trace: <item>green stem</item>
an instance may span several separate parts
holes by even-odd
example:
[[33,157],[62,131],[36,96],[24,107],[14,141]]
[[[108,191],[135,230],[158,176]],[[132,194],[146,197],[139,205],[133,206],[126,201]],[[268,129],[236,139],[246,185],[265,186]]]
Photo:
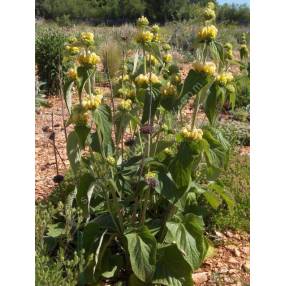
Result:
[[150,188],[148,188],[148,189],[145,193],[144,199],[143,208],[141,216],[141,220],[140,221],[141,225],[144,225],[146,216],[146,212],[149,199],[150,193]]

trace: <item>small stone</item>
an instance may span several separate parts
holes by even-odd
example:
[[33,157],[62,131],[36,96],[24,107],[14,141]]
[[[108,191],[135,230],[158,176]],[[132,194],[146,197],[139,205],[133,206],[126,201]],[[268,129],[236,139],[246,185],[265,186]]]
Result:
[[192,277],[194,281],[194,283],[199,285],[203,283],[208,281],[208,277],[207,274],[209,273],[205,272],[200,272],[202,273],[196,273],[192,274]]
[[231,257],[228,259],[228,262],[233,264],[237,264],[238,262],[235,258]]
[[227,267],[222,267],[219,271],[219,273],[223,274],[228,272],[228,271]]
[[246,263],[242,265],[243,270],[248,273],[250,272],[250,265],[249,261],[246,261]]
[[232,238],[233,237],[233,233],[229,231],[226,231],[225,233],[227,237]]
[[239,250],[237,248],[233,250],[233,252],[236,257],[240,257],[241,254]]
[[224,238],[225,237],[221,232],[217,231],[215,231],[215,235],[220,238]]
[[247,255],[251,254],[250,253],[250,248],[248,247],[242,247],[242,252]]
[[233,274],[239,272],[235,269],[231,269],[228,271],[229,274]]

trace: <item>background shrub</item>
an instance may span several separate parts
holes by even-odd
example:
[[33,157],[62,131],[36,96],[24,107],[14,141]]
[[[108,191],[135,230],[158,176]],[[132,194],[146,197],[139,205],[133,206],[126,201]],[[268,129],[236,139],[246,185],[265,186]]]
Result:
[[36,36],[35,58],[39,77],[40,81],[47,82],[45,87],[48,95],[54,94],[59,94],[60,86],[60,76],[61,76],[59,72],[62,67],[64,72],[66,67],[62,66],[62,61],[64,48],[64,44],[67,38],[67,37],[63,32],[56,28],[51,27],[46,29],[46,27],[37,31]]

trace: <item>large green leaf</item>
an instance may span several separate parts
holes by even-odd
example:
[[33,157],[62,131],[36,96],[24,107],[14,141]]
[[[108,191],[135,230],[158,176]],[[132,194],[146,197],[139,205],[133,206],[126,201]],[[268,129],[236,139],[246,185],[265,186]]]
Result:
[[170,202],[170,203],[175,204],[183,194],[183,193],[185,193],[178,189],[175,183],[172,178],[170,173],[160,172],[158,175],[158,181],[159,183],[157,187],[156,185],[155,191],[161,195]]
[[77,204],[83,211],[84,216],[89,219],[90,203],[91,197],[93,192],[95,188],[95,182],[94,177],[89,174],[84,174],[79,178],[79,182],[77,188],[77,192],[76,196]]
[[76,174],[79,168],[81,159],[80,146],[79,138],[78,137],[75,131],[72,131],[69,135],[67,141],[67,155],[72,169],[74,173],[75,174]]
[[[156,112],[157,108],[159,104],[159,90],[154,88],[151,88],[151,92],[149,89],[149,86],[147,90],[145,93],[144,104],[142,117],[141,122],[143,124],[147,122],[149,118],[149,114],[151,110],[151,112],[150,117],[152,122]],[[151,108],[150,110],[150,106],[151,104]]]
[[226,92],[224,88],[215,83],[211,86],[210,91],[206,100],[205,109],[206,114],[209,120],[212,125],[216,122],[219,110],[221,109],[224,103],[225,99],[225,94]]
[[184,142],[182,142],[179,146],[177,155],[176,156],[172,162],[170,166],[170,171],[174,180],[176,183],[178,187],[183,188],[188,186],[191,179],[193,169],[194,157],[197,155],[196,150],[197,145],[192,145],[192,143]]
[[84,149],[86,140],[89,134],[90,130],[90,128],[86,126],[75,126],[75,129],[74,129],[78,137],[80,145],[81,148]]
[[188,74],[185,80],[180,93],[180,97],[178,98],[177,105],[178,107],[182,107],[188,100],[190,98],[195,95],[199,93],[202,88],[208,83],[209,79],[207,76],[202,73],[198,72],[195,71],[191,69]]
[[109,106],[105,104],[102,104],[94,111],[93,115],[94,121],[96,124],[96,128],[98,129],[102,141],[100,143],[102,144],[103,150],[105,150],[109,148],[111,148],[112,142],[111,135],[112,123],[111,114],[111,110]]
[[138,278],[144,282],[149,282],[152,280],[155,270],[156,259],[157,245],[156,238],[154,237],[146,226],[144,226],[136,232],[132,232],[125,235],[127,242],[128,246],[128,250],[130,257],[131,266],[133,271]]
[[228,192],[220,185],[214,182],[208,185],[208,189],[209,189],[215,192],[221,196],[222,198],[226,203],[229,209],[232,209],[234,206],[234,200],[232,194]]
[[193,285],[191,276],[192,272],[191,268],[185,260],[181,251],[179,251],[175,244],[164,246],[158,249],[156,269],[152,283],[155,284],[170,286],[191,286]]
[[196,269],[200,266],[201,262],[201,255],[199,250],[197,244],[196,238],[191,235],[188,231],[185,226],[182,222],[167,222],[166,225],[168,231],[166,235],[166,242],[170,243],[175,242],[178,248],[183,254],[183,256],[187,263],[191,266],[192,270]]

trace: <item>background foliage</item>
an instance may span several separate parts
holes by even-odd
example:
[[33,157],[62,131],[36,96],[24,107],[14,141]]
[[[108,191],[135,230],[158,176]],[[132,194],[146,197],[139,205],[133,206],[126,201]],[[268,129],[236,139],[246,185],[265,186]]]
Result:
[[[152,21],[163,23],[168,21],[177,20],[189,20],[197,18],[198,12],[208,1],[202,0],[160,0],[156,1],[150,0],[111,0],[107,1],[101,0],[36,0],[36,16],[61,21],[67,17],[72,20],[76,21],[88,20],[97,23],[103,22],[113,24],[133,21],[139,16],[144,14]],[[250,16],[249,11],[249,7],[244,5],[231,5],[225,4],[218,7],[217,15],[218,21],[244,24],[248,24]]]

